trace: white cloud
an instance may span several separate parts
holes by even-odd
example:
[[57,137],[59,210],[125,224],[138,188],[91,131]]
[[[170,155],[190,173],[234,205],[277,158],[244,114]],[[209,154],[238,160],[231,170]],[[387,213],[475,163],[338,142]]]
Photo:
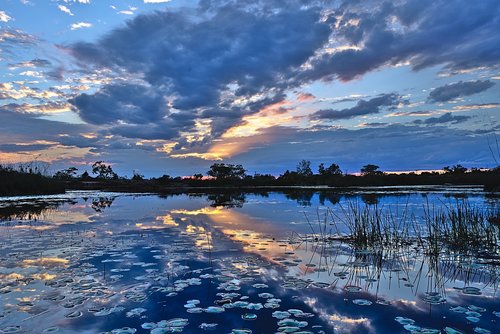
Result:
[[7,14],[5,11],[0,11],[0,22],[7,22],[11,20],[12,18],[8,15]]
[[139,8],[137,7],[129,6],[129,9],[127,10],[122,10],[118,12],[120,14],[131,15],[135,14],[133,13]]
[[172,0],[144,0],[144,3],[164,3],[169,2]]
[[71,16],[73,16],[74,15],[69,8],[63,5],[58,5],[58,9],[63,12]]
[[66,3],[72,3],[70,2],[76,3],[74,2],[78,3],[85,4],[90,4],[90,0],[62,0]]
[[87,22],[79,22],[71,25],[71,30],[74,30],[84,28],[88,28],[92,27],[92,24]]

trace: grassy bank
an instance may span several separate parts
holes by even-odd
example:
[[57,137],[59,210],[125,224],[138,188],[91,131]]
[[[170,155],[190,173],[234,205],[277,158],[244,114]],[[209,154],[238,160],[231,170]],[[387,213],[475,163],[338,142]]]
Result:
[[10,168],[0,167],[0,196],[36,195],[63,193],[65,192],[65,188],[64,184],[57,180],[43,175],[39,173],[34,173],[18,171]]

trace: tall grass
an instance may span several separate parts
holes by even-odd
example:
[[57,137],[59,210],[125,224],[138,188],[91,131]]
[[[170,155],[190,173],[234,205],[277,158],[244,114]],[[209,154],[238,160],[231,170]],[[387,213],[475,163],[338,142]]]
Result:
[[342,237],[334,236],[327,236],[331,239],[343,239],[357,246],[380,247],[397,247],[414,244],[425,247],[426,251],[433,252],[437,251],[444,246],[455,249],[497,251],[500,245],[500,238],[499,209],[485,209],[472,206],[467,200],[457,200],[455,203],[444,205],[437,208],[428,204],[424,206],[424,217],[417,217],[408,211],[407,205],[402,213],[393,212],[390,208],[366,205],[362,206],[358,203],[350,203],[346,206],[340,205],[340,214],[331,212],[333,225],[342,224],[347,227],[348,233]]
[[427,239],[430,244],[444,244],[450,247],[458,249],[466,249],[470,248],[475,249],[494,250],[499,247],[500,237],[500,225],[498,224],[499,214],[499,209],[484,209],[471,206],[466,200],[457,201],[452,205],[447,205],[442,208],[437,209],[427,206],[425,212],[424,221],[427,232],[423,237]]
[[[303,236],[297,235],[300,239],[293,244],[299,245],[305,242],[306,250],[309,243],[311,254],[310,264],[316,254],[316,265],[326,267],[331,275],[337,262],[336,258],[346,250],[341,245],[347,245],[351,250],[349,259],[340,261],[343,270],[334,274],[336,277],[330,285],[335,287],[340,281],[342,275],[348,280],[346,286],[352,285],[361,286],[368,283],[363,280],[368,277],[376,284],[377,293],[384,273],[389,272],[388,281],[390,287],[392,274],[396,275],[396,282],[402,280],[407,281],[416,294],[422,284],[426,281],[426,294],[423,298],[426,302],[437,304],[442,303],[446,294],[445,285],[450,282],[461,281],[464,287],[477,280],[481,280],[496,290],[498,286],[497,263],[496,259],[500,251],[500,225],[499,206],[489,209],[472,206],[466,199],[460,199],[455,202],[434,206],[425,203],[422,216],[410,211],[407,204],[401,212],[389,207],[370,205],[363,205],[357,202],[350,202],[346,205],[337,204],[340,210],[331,210],[323,217],[318,214],[317,226],[306,219],[312,233]],[[478,259],[483,263],[485,267],[477,265]]]
[[17,170],[11,167],[0,166],[0,196],[31,195],[45,194],[64,193],[65,189],[62,183],[52,178],[45,176],[38,170],[32,168],[24,169],[19,169]]

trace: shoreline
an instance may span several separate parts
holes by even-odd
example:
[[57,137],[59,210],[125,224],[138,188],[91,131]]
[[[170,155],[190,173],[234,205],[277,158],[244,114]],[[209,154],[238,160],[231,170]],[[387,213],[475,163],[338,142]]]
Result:
[[356,193],[377,194],[383,195],[386,194],[406,192],[412,193],[417,192],[430,192],[452,190],[470,190],[467,192],[483,192],[490,196],[500,196],[500,191],[496,190],[491,191],[485,190],[483,185],[477,184],[462,185],[444,184],[435,184],[433,185],[412,185],[390,186],[346,186],[342,187],[332,186],[247,186],[243,187],[227,186],[193,187],[164,187],[155,191],[149,191],[143,188],[128,187],[124,189],[117,187],[67,188],[64,192],[45,194],[26,194],[4,195],[0,196],[0,201],[11,201],[43,197],[56,197],[74,192],[91,192],[116,193],[146,195],[170,195],[193,194],[256,193],[279,192],[285,193],[302,192],[322,192],[344,194]]

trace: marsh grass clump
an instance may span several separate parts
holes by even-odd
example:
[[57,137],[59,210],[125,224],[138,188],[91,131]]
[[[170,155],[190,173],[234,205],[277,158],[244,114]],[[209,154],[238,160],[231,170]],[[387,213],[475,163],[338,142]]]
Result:
[[347,227],[349,233],[342,238],[358,246],[384,247],[387,246],[400,246],[408,243],[410,235],[410,229],[412,225],[409,219],[407,206],[402,213],[394,212],[390,209],[383,208],[376,205],[366,205],[362,206],[358,203],[350,202],[346,208],[340,204],[341,214],[336,214],[331,211],[331,214],[334,224],[340,223]]
[[[466,199],[459,199],[455,202],[445,203],[438,206],[424,205],[424,213],[420,214],[410,209],[409,205],[390,207],[351,202],[346,205],[337,204],[340,210],[329,210],[323,217],[318,213],[317,225],[306,219],[312,233],[304,235],[292,234],[294,247],[303,244],[312,254],[303,273],[315,273],[320,268],[334,276],[333,282],[328,285],[333,288],[343,284],[343,290],[350,293],[372,288],[378,292],[384,282],[388,282],[389,290],[393,279],[416,295],[420,292],[419,297],[424,303],[438,305],[446,302],[447,288],[453,284],[454,289],[464,294],[483,293],[472,289],[469,284],[479,281],[496,290],[498,286],[498,260],[500,259],[499,216],[498,206],[489,209],[472,206]],[[376,304],[388,305],[386,301],[377,299]]]
[[427,207],[425,208],[424,221],[425,228],[427,233],[423,237],[431,244],[443,244],[451,248],[462,250],[476,250],[480,249],[484,250],[495,251],[498,249],[500,241],[500,227],[498,223],[499,215],[498,209],[482,209],[471,205],[465,200],[460,200],[451,205],[446,205],[438,209]]
[[[477,251],[498,252],[500,244],[500,235],[499,212],[498,208],[489,209],[474,207],[464,198],[453,203],[445,204],[437,208],[428,204],[424,206],[424,217],[418,217],[405,206],[403,212],[395,212],[389,207],[373,205],[362,205],[352,202],[345,206],[340,205],[340,213],[335,213],[330,210],[331,220],[330,234],[327,234],[326,222],[319,223],[321,232],[315,238],[325,240],[340,240],[348,242],[358,247],[381,248],[395,248],[416,245],[423,248],[426,253],[440,252],[444,248],[466,251]],[[348,233],[343,235],[331,232],[338,231],[341,224],[347,228]]]

